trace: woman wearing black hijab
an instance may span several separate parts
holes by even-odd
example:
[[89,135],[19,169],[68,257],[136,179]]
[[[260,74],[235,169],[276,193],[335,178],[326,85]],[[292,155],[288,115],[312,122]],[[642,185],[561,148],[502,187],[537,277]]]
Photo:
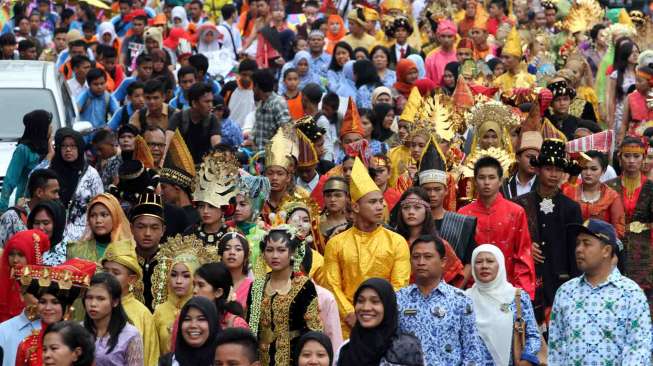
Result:
[[444,94],[451,96],[453,93],[457,84],[458,77],[460,64],[457,62],[451,62],[446,65],[441,83],[441,87]]
[[[394,135],[394,132],[390,128],[394,118],[394,110],[392,105],[385,103],[379,103],[373,106],[373,127],[372,138],[388,144]],[[386,153],[387,151],[382,152]]]
[[310,331],[301,336],[297,345],[297,362],[292,366],[311,366],[315,365],[320,366],[332,366],[334,355],[330,338],[322,332]]
[[60,179],[60,199],[67,211],[65,235],[66,241],[74,241],[82,238],[86,225],[86,212],[88,204],[93,198],[104,191],[102,181],[97,171],[92,167],[88,165],[85,159],[85,145],[82,135],[70,128],[60,128],[55,135],[55,153],[49,167],[57,173]]
[[349,341],[342,345],[337,362],[337,366],[382,366],[389,365],[420,366],[424,365],[420,341],[412,335],[398,333],[399,319],[395,291],[388,281],[380,278],[370,278],[362,283],[354,294],[354,302],[356,321],[351,333]]
[[179,320],[174,351],[162,356],[159,360],[159,366],[166,366],[178,364],[180,366],[212,366],[214,362],[214,358],[216,346],[216,338],[220,330],[216,308],[213,302],[204,297],[196,296],[187,301],[180,311]]
[[43,254],[43,265],[54,266],[63,263],[66,259],[65,244],[62,240],[65,227],[66,219],[65,209],[61,202],[52,200],[47,200],[38,203],[31,211],[27,220],[27,229],[39,229],[47,234],[50,240],[51,245],[49,250]]

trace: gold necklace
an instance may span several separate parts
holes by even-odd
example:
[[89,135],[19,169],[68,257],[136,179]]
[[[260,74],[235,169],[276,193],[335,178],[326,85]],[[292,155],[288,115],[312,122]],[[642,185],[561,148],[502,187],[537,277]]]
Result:
[[639,176],[631,177],[624,175],[623,174],[622,180],[622,184],[624,188],[625,193],[628,198],[632,198],[632,194],[633,195],[635,190],[641,185],[641,177]]

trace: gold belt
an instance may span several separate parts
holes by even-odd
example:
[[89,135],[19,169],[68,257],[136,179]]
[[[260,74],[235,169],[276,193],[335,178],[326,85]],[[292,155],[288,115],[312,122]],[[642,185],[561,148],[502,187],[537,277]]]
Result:
[[[281,336],[275,331],[273,331],[269,328],[263,328],[261,332],[259,340],[262,344],[271,344],[276,341],[276,339]],[[288,336],[290,340],[300,336],[301,334],[299,330],[297,330],[288,332]]]
[[638,221],[633,221],[635,222],[631,222],[628,226],[629,231],[638,234],[650,229],[650,228],[649,224],[640,222]]

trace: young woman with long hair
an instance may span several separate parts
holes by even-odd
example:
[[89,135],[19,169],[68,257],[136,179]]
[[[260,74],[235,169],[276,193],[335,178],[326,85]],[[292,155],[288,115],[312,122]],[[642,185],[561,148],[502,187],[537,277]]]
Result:
[[624,103],[631,87],[636,83],[636,69],[639,52],[639,48],[636,43],[628,39],[617,41],[613,66],[614,71],[609,76],[605,100],[607,111],[607,119],[608,127],[618,132],[619,131],[623,116]]
[[212,300],[215,304],[221,329],[233,327],[249,328],[248,324],[243,318],[243,307],[233,298],[234,296],[231,292],[233,288],[233,283],[228,268],[223,262],[218,263],[207,263],[198,268],[195,272],[193,280],[193,292],[195,296],[201,296]]
[[232,231],[224,235],[218,244],[218,254],[231,275],[233,285],[233,289],[236,301],[244,308],[246,307],[248,293],[253,279],[248,275],[250,264],[249,260],[250,254],[250,246],[246,237],[238,232]]

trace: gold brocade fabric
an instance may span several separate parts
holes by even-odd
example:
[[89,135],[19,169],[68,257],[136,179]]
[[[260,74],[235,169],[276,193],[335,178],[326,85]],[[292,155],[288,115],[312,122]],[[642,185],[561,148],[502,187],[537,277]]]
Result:
[[[342,318],[354,311],[353,302],[353,296],[359,285],[365,280],[372,277],[384,278],[390,282],[396,291],[408,284],[411,270],[408,245],[405,239],[398,234],[380,226],[372,232],[365,232],[353,227],[333,237],[329,242],[326,249],[324,270],[326,285],[333,293],[337,303]],[[348,338],[349,330],[343,321],[343,336]]]
[[121,298],[122,305],[132,323],[139,331],[142,337],[144,354],[143,356],[144,362],[144,366],[154,366],[158,365],[158,359],[160,355],[159,348],[159,340],[155,326],[154,318],[146,306],[137,300],[131,293]]
[[169,301],[166,302],[157,306],[154,313],[153,317],[158,338],[160,354],[163,355],[171,351],[172,330],[176,319],[185,301],[179,304],[179,308]]
[[[312,291],[307,291],[307,285],[311,279],[305,276],[297,276],[292,279],[291,287],[287,294],[276,293],[270,297],[264,290],[261,308],[259,334],[259,347],[262,366],[284,366],[293,364],[292,355],[293,347],[301,334],[308,330],[322,330],[322,325],[319,315],[317,293],[312,285]],[[313,299],[309,299],[306,307],[300,305],[303,299],[299,297],[310,296]]]
[[523,71],[521,71],[515,74],[505,73],[498,77],[494,80],[493,85],[501,88],[502,92],[506,93],[510,93],[514,87],[535,87],[536,77]]
[[401,145],[394,148],[390,149],[388,156],[391,161],[391,175],[388,184],[391,188],[396,188],[398,179],[401,174],[406,171],[411,161],[411,156],[410,149],[404,145]]

